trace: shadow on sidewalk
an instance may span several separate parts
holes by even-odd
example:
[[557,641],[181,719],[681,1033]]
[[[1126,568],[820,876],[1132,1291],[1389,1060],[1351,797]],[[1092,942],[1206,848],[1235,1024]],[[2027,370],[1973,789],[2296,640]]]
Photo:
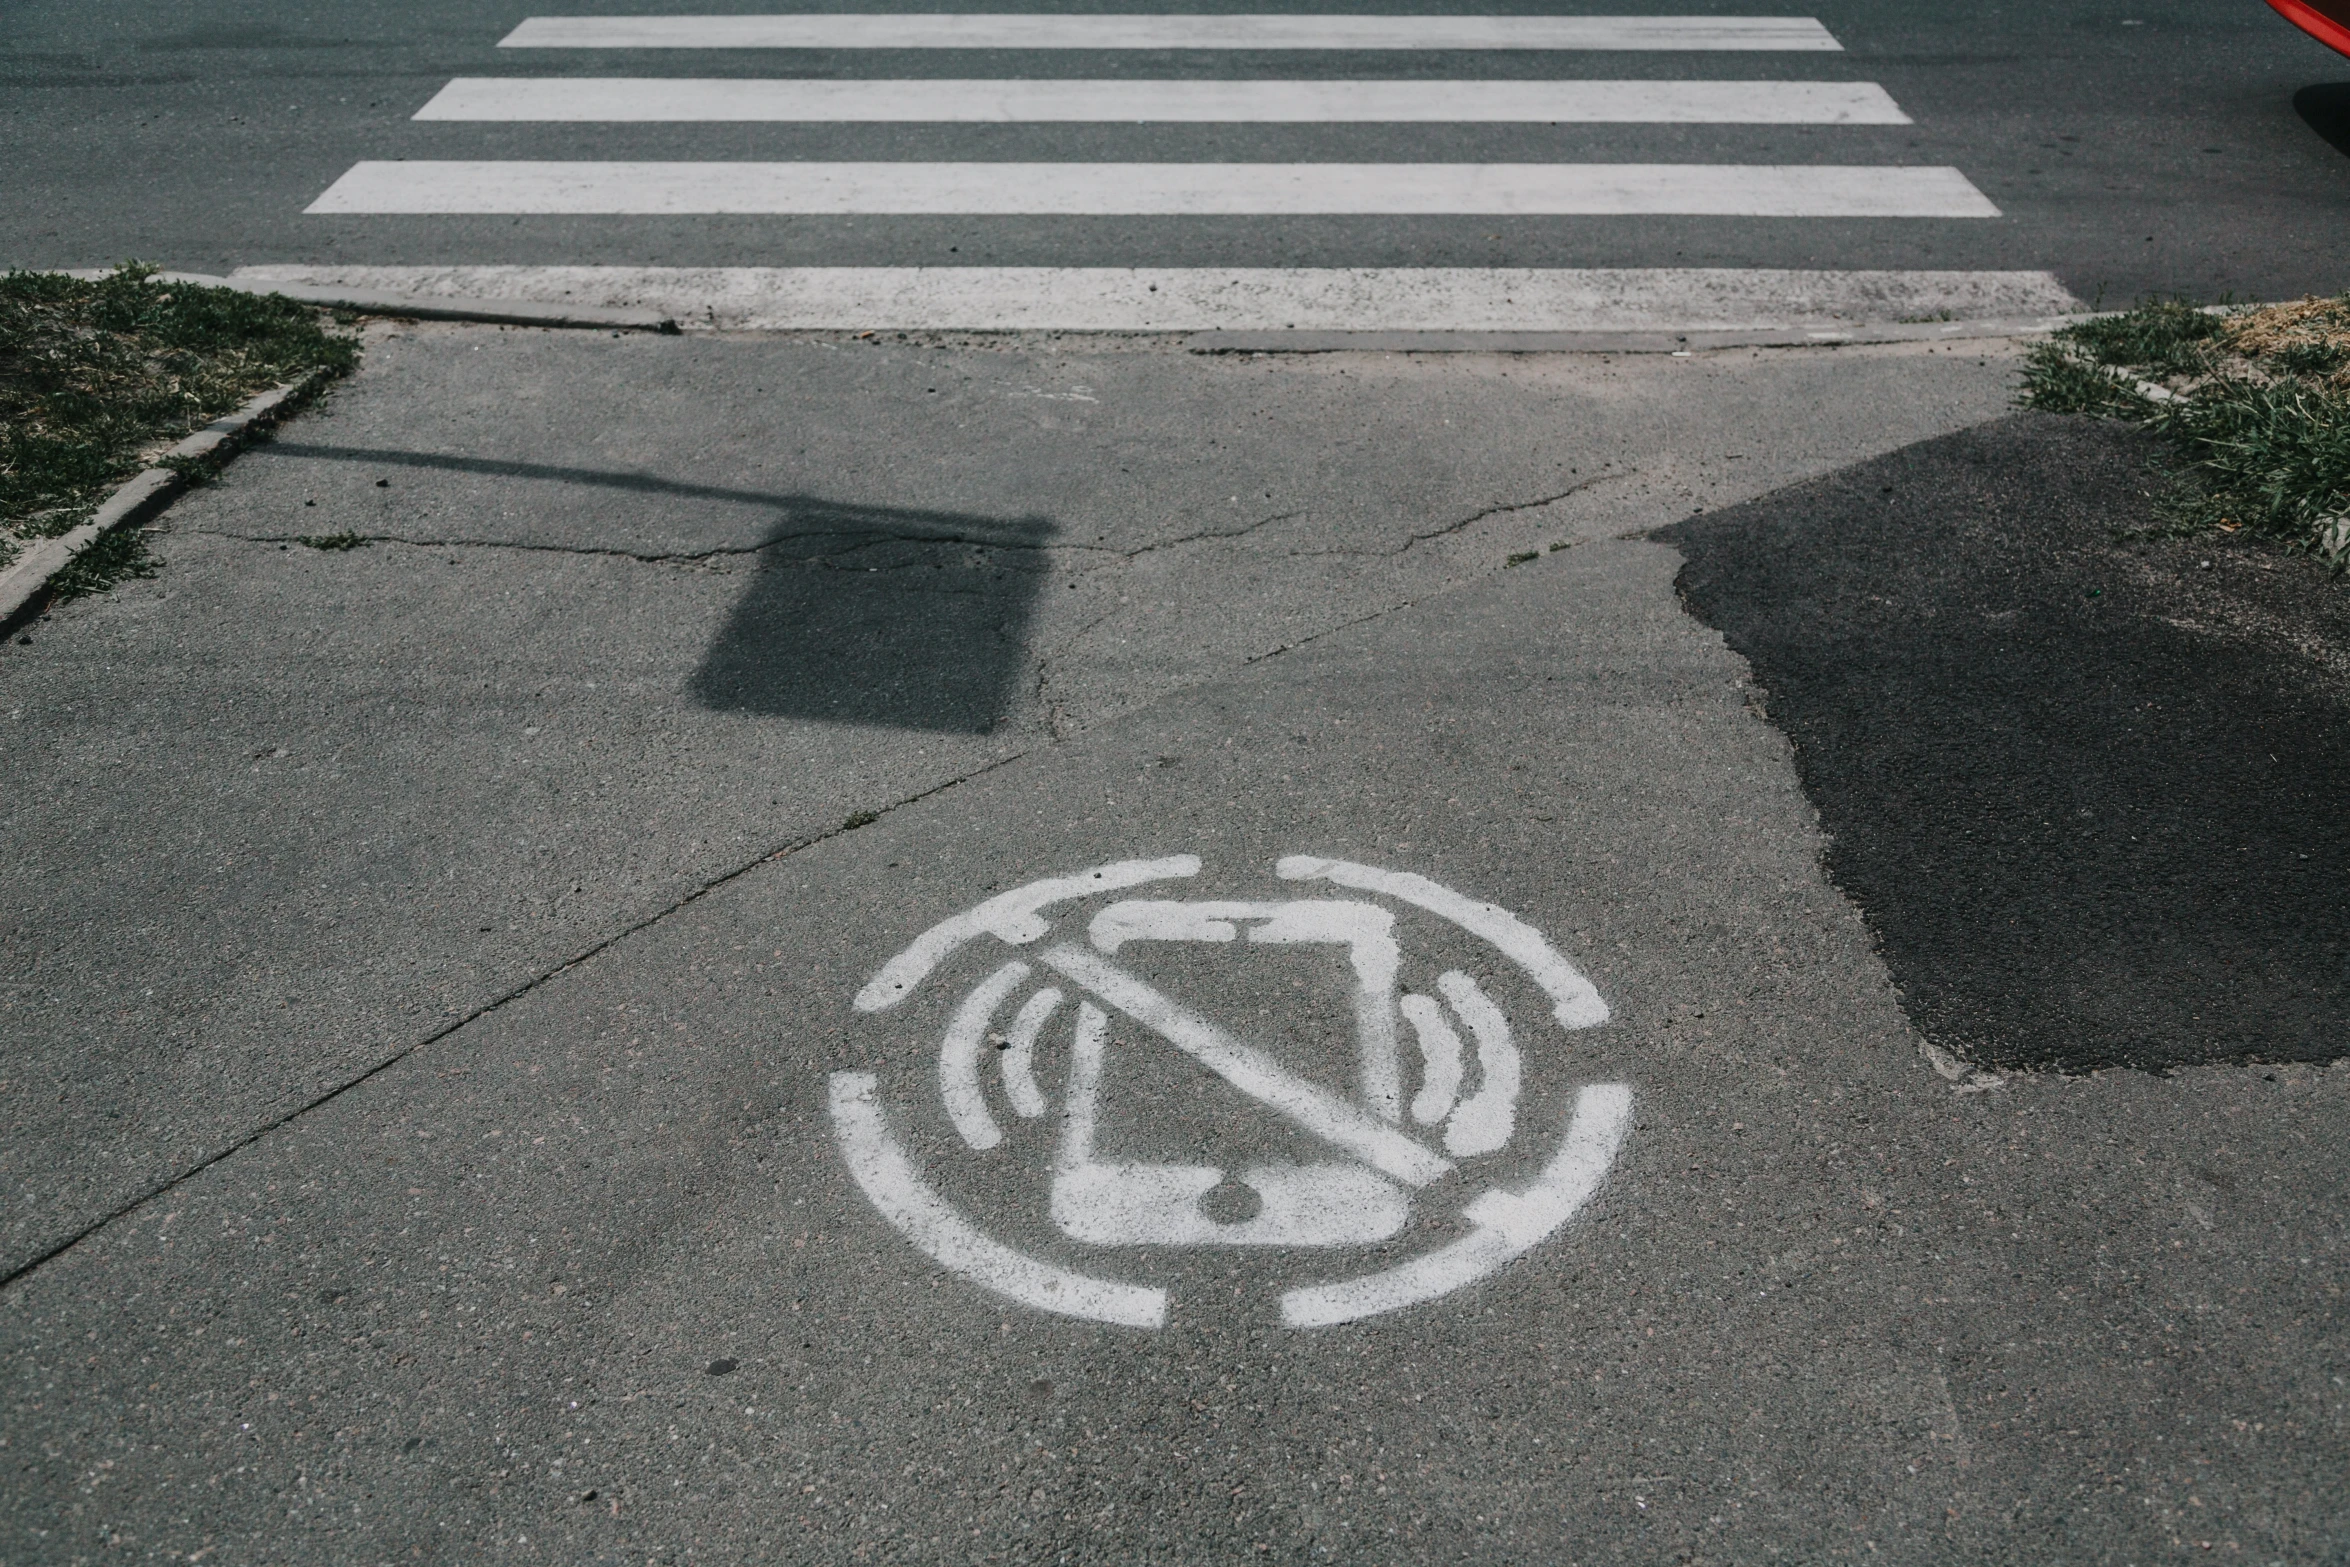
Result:
[[[539,481],[772,510],[780,516],[755,551],[760,566],[688,684],[693,696],[710,709],[824,721],[969,734],[989,732],[1011,713],[1025,669],[1028,626],[1050,566],[1043,549],[1057,530],[1050,520],[850,505],[808,496],[687,482],[639,473],[474,457],[279,441],[260,449],[269,457],[360,463]],[[561,545],[516,544],[520,548],[565,548]]]
[[1049,521],[858,507],[795,499],[761,551],[762,563],[690,682],[694,697],[713,709],[826,721],[961,733],[986,733],[1010,715],[1026,668],[1028,627],[1050,566],[1041,549],[1055,530]]

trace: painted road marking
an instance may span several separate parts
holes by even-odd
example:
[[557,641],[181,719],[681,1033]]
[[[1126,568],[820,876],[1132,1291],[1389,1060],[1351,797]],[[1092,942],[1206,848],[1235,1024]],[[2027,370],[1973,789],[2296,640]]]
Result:
[[992,14],[833,14],[714,16],[553,16],[527,18],[499,43],[506,48],[1069,49],[1567,50],[1838,51],[1842,47],[1817,20],[1805,17],[1596,16],[1158,15]]
[[466,78],[452,80],[414,115],[416,120],[528,122],[785,122],[1630,123],[1902,125],[1911,123],[1880,85],[1867,82],[1608,80],[1517,81],[1045,80],[769,80],[718,78]]
[[[1609,1009],[1585,975],[1516,915],[1414,874],[1319,857],[1289,856],[1273,869],[1287,896],[1209,900],[1119,896],[1131,888],[1197,877],[1202,865],[1190,856],[1125,861],[1016,888],[933,927],[885,965],[856,996],[860,1012],[890,1013],[944,975],[951,987],[935,1083],[946,1117],[973,1155],[1022,1166],[1046,1185],[1046,1213],[1066,1242],[1119,1254],[1207,1246],[1323,1252],[1390,1242],[1413,1233],[1415,1193],[1467,1223],[1419,1220],[1417,1256],[1363,1275],[1301,1284],[1280,1293],[1281,1320],[1293,1327],[1323,1327],[1435,1299],[1490,1273],[1558,1231],[1595,1193],[1629,1127],[1631,1092],[1624,1084],[1582,1084],[1561,1144],[1524,1185],[1506,1185],[1527,1075],[1517,1030],[1539,1023],[1538,1070],[1556,1097],[1564,1037],[1605,1022]],[[1169,1310],[1164,1292],[1038,1261],[988,1236],[935,1189],[893,1134],[873,1073],[841,1072],[832,1081],[834,1127],[852,1174],[886,1219],[923,1253],[980,1286],[1047,1311],[1125,1325],[1160,1326]],[[1323,946],[1343,952],[1359,1072],[1354,1096],[1311,1080],[1117,962],[1135,945],[1222,945],[1240,961],[1254,948]],[[1243,1101],[1327,1145],[1320,1160],[1261,1160],[1233,1173],[1209,1164],[1106,1154],[1100,1146],[1101,1103],[1119,1089],[1120,1063],[1170,1048],[1240,1091]],[[1515,1021],[1486,981],[1414,954],[1414,943],[1459,941],[1475,939],[1519,992],[1542,998]],[[1450,1160],[1402,1130],[1406,1086],[1397,1036],[1408,1019],[1422,1048],[1411,1120],[1442,1127]],[[988,1061],[1001,1060],[1001,1094],[1023,1121],[1047,1119],[1057,1077],[1058,1136],[1008,1136],[989,1106]],[[1145,1103],[1125,1124],[1180,1138],[1185,1122]],[[1213,1192],[1244,1187],[1257,1211],[1229,1219],[1207,1210]],[[1042,967],[1077,989],[1073,1014],[1055,985],[1013,1002]],[[1313,881],[1358,894],[1297,896]],[[1165,1076],[1129,1073],[1126,1094]],[[941,1173],[954,1180],[957,1156],[940,1154]],[[980,1184],[1002,1203],[1001,1175]],[[1004,1033],[993,1022],[1009,1006],[1014,1014]],[[1462,1034],[1477,1046],[1473,1077]]]
[[1110,905],[1095,916],[1087,931],[1089,942],[1104,955],[1115,955],[1129,940],[1223,942],[1238,940],[1244,923],[1249,941],[1269,945],[1329,944],[1345,946],[1354,975],[1361,1096],[1386,1121],[1399,1122],[1402,1110],[1396,1024],[1396,982],[1400,951],[1393,935],[1393,915],[1381,906],[1359,901],[1210,902],[1196,903],[1135,899]]
[[1871,165],[1547,164],[728,162],[373,160],[357,163],[306,209],[312,214],[817,215],[1474,215],[1483,216],[1660,215],[1875,218],[1995,218],[2000,211],[1954,167]]
[[1066,877],[1040,880],[1006,892],[935,926],[888,963],[856,996],[854,1006],[868,1012],[886,1009],[901,1000],[942,961],[977,936],[989,934],[1015,946],[1035,941],[1052,927],[1042,911],[1055,904],[1150,883],[1196,876],[1202,866],[1198,856],[1180,855],[1159,859],[1115,862]]
[[1401,1188],[1354,1163],[1257,1164],[1239,1177],[1259,1197],[1260,1211],[1244,1221],[1218,1221],[1202,1211],[1201,1200],[1225,1181],[1220,1168],[1159,1162],[1100,1160],[1095,1153],[1095,1125],[1108,1044],[1108,1016],[1089,1002],[1080,1007],[1069,1070],[1063,1136],[1052,1179],[1049,1211],[1057,1227],[1072,1240],[1107,1246],[1170,1245],[1332,1246],[1369,1244],[1391,1238],[1409,1221],[1409,1200]]
[[1608,1084],[1582,1089],[1566,1140],[1532,1185],[1519,1193],[1488,1192],[1462,1213],[1476,1227],[1468,1236],[1398,1266],[1355,1279],[1291,1289],[1280,1298],[1283,1324],[1293,1328],[1327,1327],[1437,1299],[1487,1275],[1552,1235],[1595,1193],[1629,1130],[1632,1095],[1625,1085]]
[[764,330],[1342,331],[1585,332],[1805,331],[1830,340],[1859,323],[1919,320],[2056,324],[2088,307],[2047,271],[1825,271],[1777,269],[1283,268],[704,268],[561,266],[267,266],[238,268],[239,281],[349,289],[435,299],[505,300],[659,310],[692,327]]
[[1520,1086],[1521,1061],[1505,1016],[1470,975],[1450,970],[1438,977],[1438,990],[1468,1026],[1476,1041],[1481,1087],[1474,1095],[1457,1103],[1450,1116],[1446,1134],[1446,1150],[1456,1157],[1469,1157],[1494,1151],[1508,1144],[1513,1132],[1515,1108]]
[[1045,1114],[1050,1106],[1034,1075],[1033,1062],[1037,1038],[1064,999],[1059,989],[1048,987],[1033,993],[1021,1007],[1001,1045],[1005,1093],[1017,1113],[1032,1120]]
[[1043,1263],[989,1239],[931,1191],[897,1144],[874,1097],[875,1079],[871,1074],[841,1072],[830,1079],[830,1105],[837,1138],[855,1181],[885,1217],[922,1251],[953,1271],[982,1281],[997,1292],[1041,1309],[1120,1325],[1155,1328],[1165,1324],[1167,1297],[1163,1290],[1090,1278]]
[[1554,1015],[1561,1026],[1571,1030],[1597,1026],[1607,1021],[1610,1011],[1594,986],[1536,930],[1499,906],[1463,896],[1421,875],[1305,855],[1292,855],[1279,860],[1275,873],[1284,881],[1329,881],[1335,885],[1382,894],[1427,910],[1486,940],[1520,966],[1554,1003]]
[[1438,1124],[1450,1114],[1456,1103],[1463,1075],[1463,1052],[1461,1040],[1436,1002],[1423,994],[1400,997],[1399,1010],[1412,1026],[1422,1057],[1422,1087],[1410,1106],[1414,1121],[1422,1125]]
[[1451,1163],[1377,1117],[1376,1109],[1360,1109],[1341,1095],[1291,1074],[1269,1055],[1242,1042],[1108,961],[1071,944],[1060,944],[1044,952],[1041,961],[1200,1062],[1237,1089],[1396,1180],[1418,1188],[1450,1172]]
[[1014,961],[1004,965],[970,993],[949,1023],[940,1057],[939,1075],[942,1099],[960,1135],[975,1149],[992,1148],[1003,1137],[987,1107],[978,1078],[978,1060],[987,1028],[1001,1002],[1025,980],[1031,971],[1027,963]]

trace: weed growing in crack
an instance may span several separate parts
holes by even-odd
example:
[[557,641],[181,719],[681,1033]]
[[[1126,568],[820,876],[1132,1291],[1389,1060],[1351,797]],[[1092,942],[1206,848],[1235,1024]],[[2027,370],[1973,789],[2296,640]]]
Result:
[[314,550],[327,551],[349,551],[367,547],[372,541],[366,536],[353,532],[346,531],[330,534],[297,536],[294,541]]

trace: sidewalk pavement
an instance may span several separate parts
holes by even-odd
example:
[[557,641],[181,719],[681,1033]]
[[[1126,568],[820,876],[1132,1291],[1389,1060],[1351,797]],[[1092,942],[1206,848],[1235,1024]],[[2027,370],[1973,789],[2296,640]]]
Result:
[[[1901,350],[1613,359],[1211,359],[1111,350],[572,337],[432,327],[379,341],[356,384],[173,512],[163,576],[63,610],[10,649],[11,1015],[23,1057],[8,1206],[17,1265],[83,1237],[6,1288],[11,1531],[44,1561],[126,1548],[287,1560],[2143,1560],[2178,1549],[2320,1562],[2345,1541],[2340,1123],[2350,1072],[2314,1066],[1951,1082],[1929,1066],[1858,913],[1823,875],[1817,820],[1742,661],[1680,605],[1663,525],[2003,415],[2011,362]],[[859,1014],[849,999],[923,928],[1009,886],[1134,856],[1198,855],[1202,893],[1234,898],[1298,853],[1403,866],[1515,912],[1580,963],[1614,1014],[1563,1052],[1527,1037],[1530,1119],[1561,1113],[1555,1080],[1628,1084],[1633,1122],[1605,1184],[1571,1226],[1485,1283],[1412,1311],[1304,1332],[1268,1314],[1287,1254],[1178,1249],[1153,1265],[1175,1308],[1156,1333],[1027,1312],[933,1265],[876,1213],[835,1147],[832,1073],[868,1072],[904,1106],[934,1083],[939,1012]],[[1033,1130],[977,1162],[936,1117],[909,1122],[915,1158],[1013,1233],[1050,1235],[1018,1177],[1052,1158]],[[1164,1103],[1157,1129],[1245,1158],[1273,1148],[1204,1099]]]

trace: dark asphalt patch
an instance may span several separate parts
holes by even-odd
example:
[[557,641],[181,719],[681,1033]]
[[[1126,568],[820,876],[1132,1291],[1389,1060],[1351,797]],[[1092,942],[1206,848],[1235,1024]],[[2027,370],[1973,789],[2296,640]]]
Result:
[[2350,593],[2311,562],[2249,541],[2123,538],[2154,523],[2155,447],[2135,430],[2086,420],[2027,414],[1934,441],[1665,531],[1688,558],[1679,583],[1687,605],[1750,662],[1830,838],[1829,871],[1865,914],[1916,1026],[1932,1041],[1977,1062],[2014,1068],[2174,1067],[2223,1061],[2328,1059],[2350,1053],[2350,825],[2340,793],[2350,767]]

